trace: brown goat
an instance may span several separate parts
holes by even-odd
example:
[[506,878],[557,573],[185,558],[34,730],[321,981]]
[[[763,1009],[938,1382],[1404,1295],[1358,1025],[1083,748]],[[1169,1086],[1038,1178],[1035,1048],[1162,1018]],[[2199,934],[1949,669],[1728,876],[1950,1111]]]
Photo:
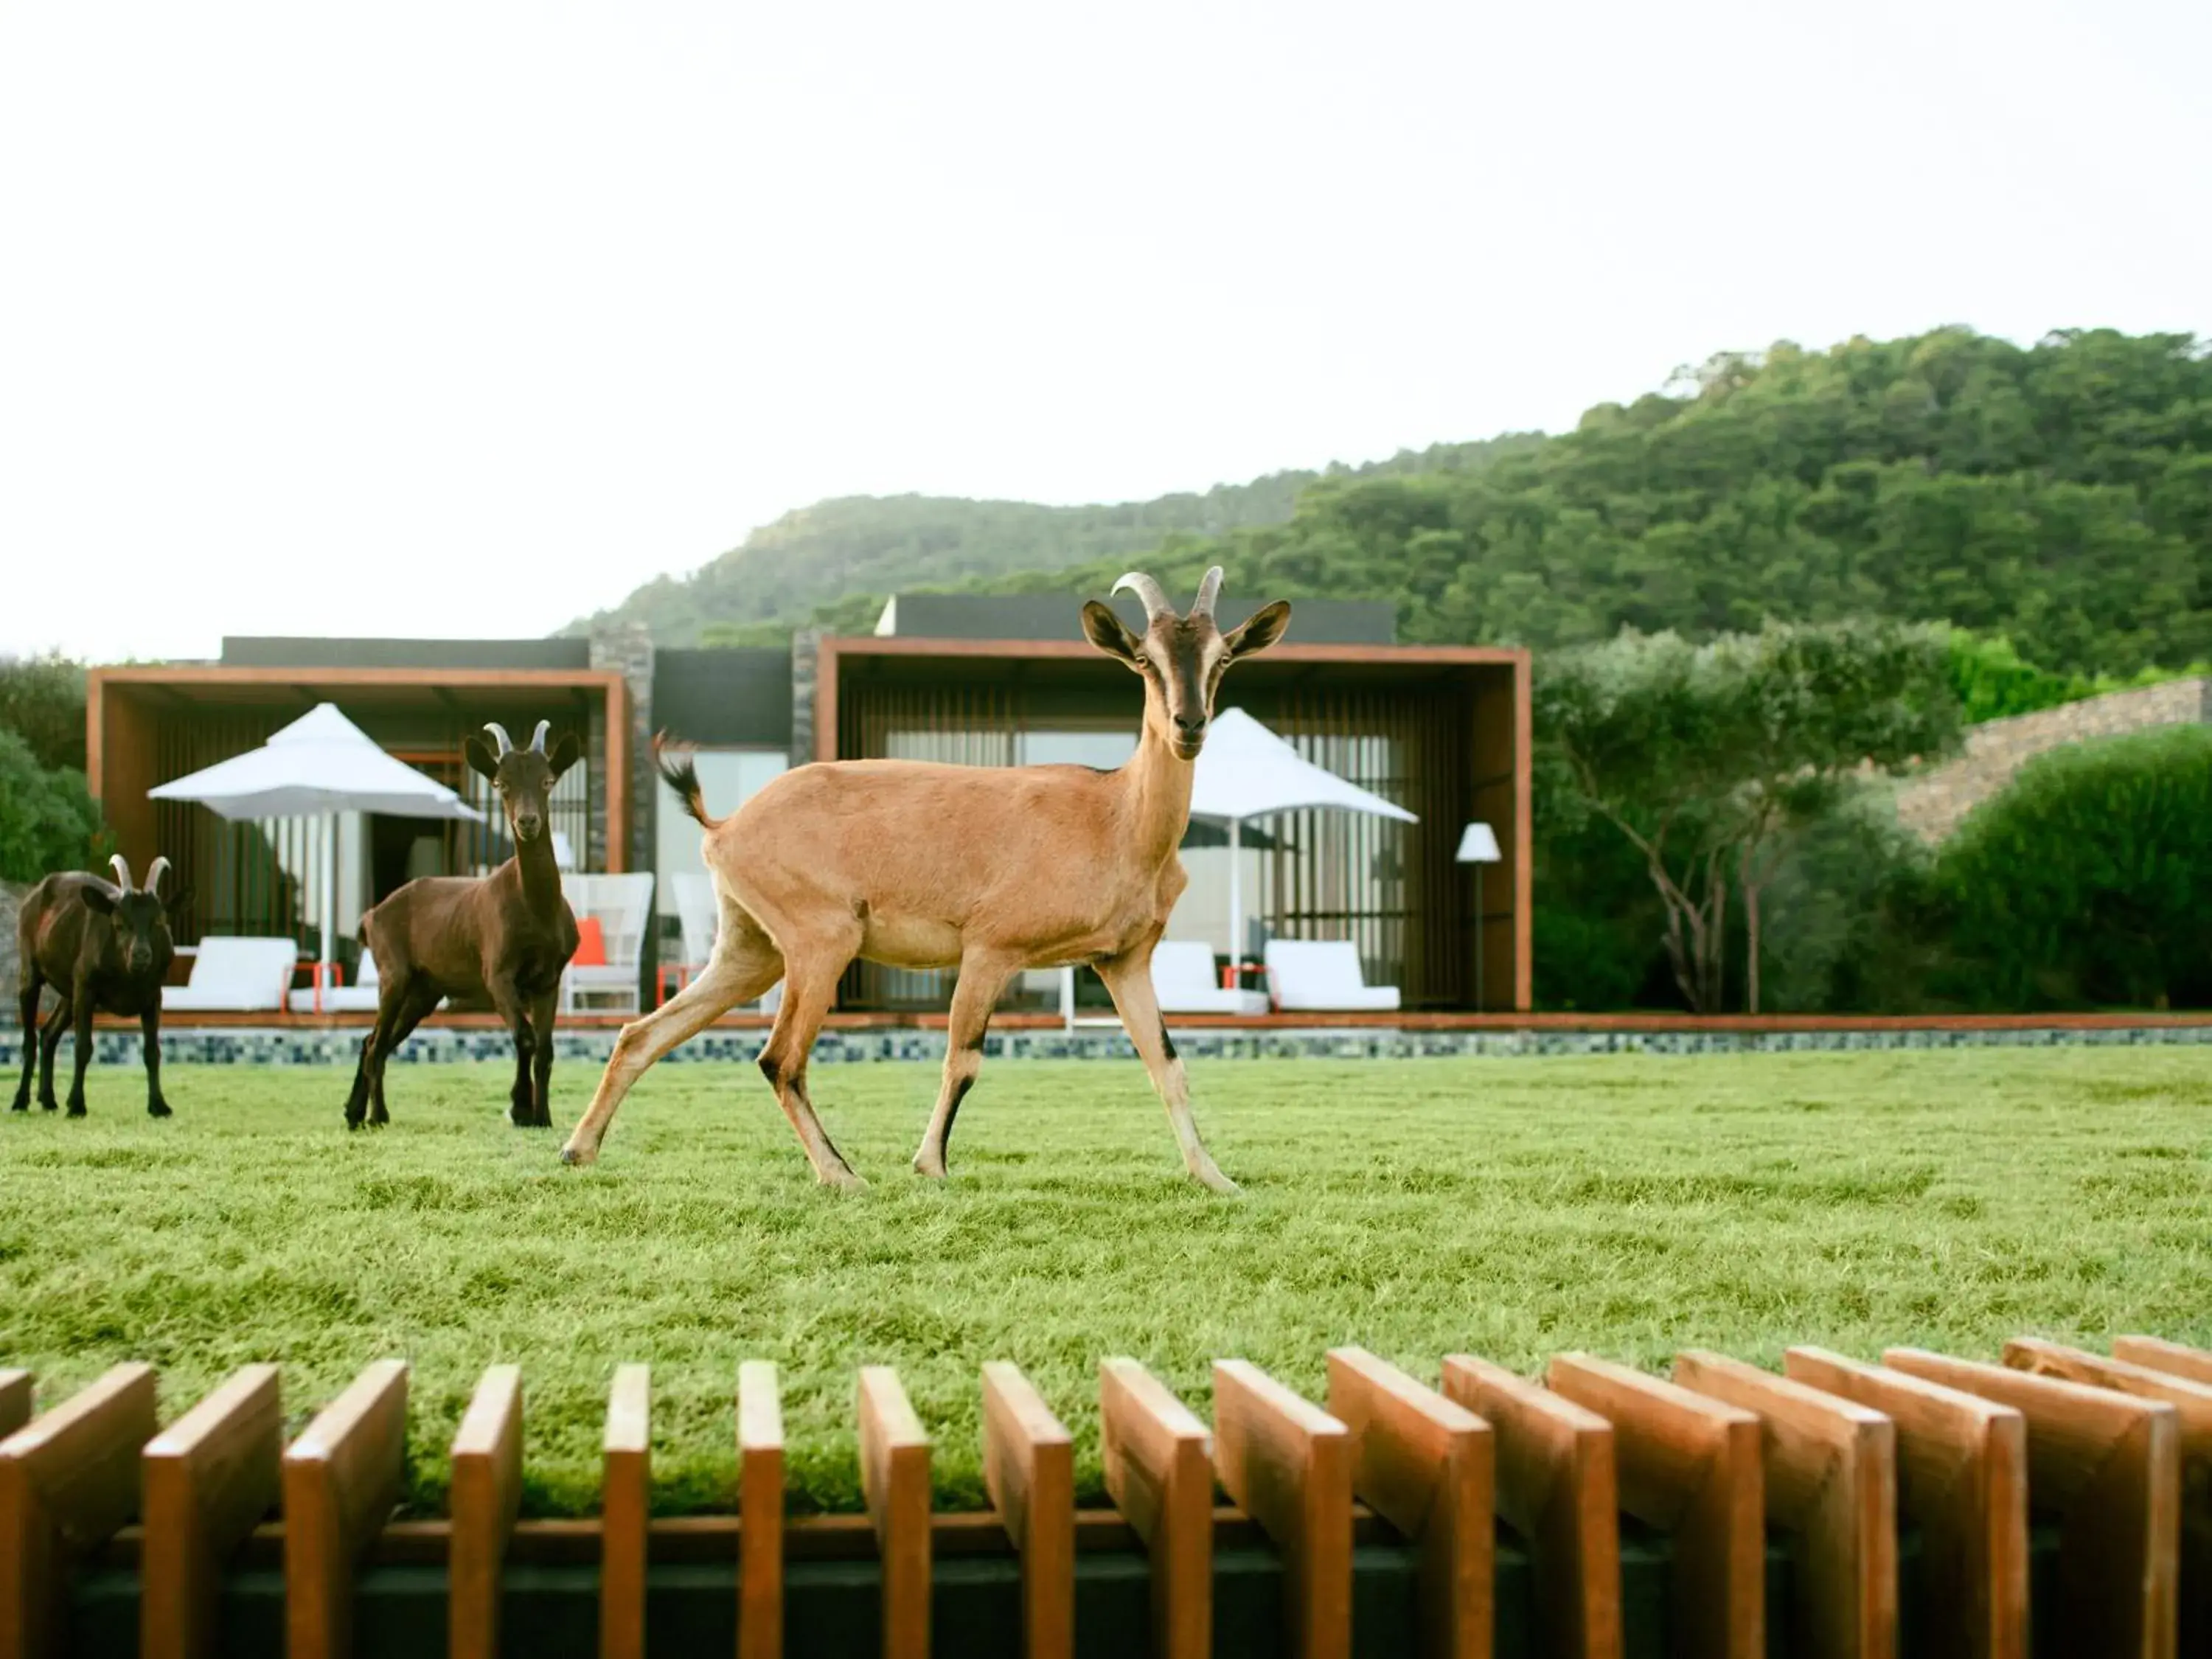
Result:
[[549,798],[556,781],[581,755],[575,734],[566,734],[546,753],[547,721],[540,721],[529,748],[515,749],[501,726],[487,724],[497,749],[472,735],[464,744],[468,764],[495,785],[517,850],[513,857],[482,878],[423,878],[403,885],[363,915],[358,935],[379,965],[380,993],[377,1018],[365,1042],[345,1113],[349,1128],[387,1124],[383,1079],[388,1057],[442,999],[489,1000],[513,1032],[518,1061],[508,1117],[517,1127],[551,1127],[547,1098],[553,1054],[554,1018],[561,976],[578,947],[578,928],[562,892],[550,827]]
[[1082,620],[1091,642],[1139,674],[1146,688],[1143,729],[1135,757],[1113,773],[1067,765],[994,769],[875,760],[808,764],[785,774],[722,821],[708,817],[691,765],[660,757],[662,772],[705,829],[704,857],[720,902],[720,933],[707,970],[666,1006],[624,1028],[591,1105],[562,1149],[566,1163],[592,1163],[623,1096],[647,1067],[738,1002],[758,997],[782,977],[784,999],[758,1062],[823,1183],[862,1184],[823,1132],[805,1089],[810,1051],[842,975],[854,956],[911,969],[958,967],[941,1089],[913,1168],[941,1178],[955,1115],[978,1074],[988,1016],[1011,975],[1027,968],[1085,963],[1099,972],[1164,1104],[1189,1174],[1217,1191],[1236,1191],[1203,1146],[1190,1110],[1187,1080],[1158,1010],[1149,969],[1152,953],[1187,879],[1177,851],[1187,828],[1195,763],[1224,672],[1282,636],[1291,608],[1279,600],[1224,635],[1212,615],[1222,574],[1209,571],[1188,617],[1179,617],[1149,576],[1122,577],[1147,608],[1147,631],[1133,635],[1105,604],[1086,602]]
[[[58,1109],[52,1075],[60,1037],[75,1026],[74,1079],[66,1102],[69,1116],[86,1115],[85,1081],[94,1048],[94,1018],[97,1012],[140,1019],[149,1116],[172,1115],[161,1086],[159,1024],[162,987],[174,956],[166,908],[157,890],[169,861],[159,856],[149,868],[143,890],[135,890],[128,864],[119,854],[110,860],[118,879],[114,885],[88,872],[60,872],[46,876],[26,896],[18,918],[24,1068],[12,1109],[28,1109],[35,1057],[39,1065],[39,1103],[47,1110]],[[62,997],[41,1032],[38,1019],[42,988],[51,981]]]

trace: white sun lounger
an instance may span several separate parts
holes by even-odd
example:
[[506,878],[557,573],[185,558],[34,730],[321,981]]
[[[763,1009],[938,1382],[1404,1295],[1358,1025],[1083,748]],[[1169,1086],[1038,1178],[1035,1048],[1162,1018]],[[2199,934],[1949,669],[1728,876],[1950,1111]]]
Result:
[[1261,1014],[1268,1011],[1268,998],[1262,992],[1222,988],[1215,978],[1215,960],[1212,946],[1202,942],[1163,940],[1154,947],[1151,969],[1156,995],[1163,1012],[1192,1013]]
[[1275,1007],[1284,1011],[1341,1012],[1383,1012],[1398,1010],[1401,1004],[1397,987],[1370,987],[1364,983],[1357,946],[1351,941],[1276,940],[1268,942],[1264,957]]
[[291,939],[208,936],[199,941],[186,987],[164,987],[161,1003],[165,1012],[282,1012],[286,1006],[299,957],[298,947]]

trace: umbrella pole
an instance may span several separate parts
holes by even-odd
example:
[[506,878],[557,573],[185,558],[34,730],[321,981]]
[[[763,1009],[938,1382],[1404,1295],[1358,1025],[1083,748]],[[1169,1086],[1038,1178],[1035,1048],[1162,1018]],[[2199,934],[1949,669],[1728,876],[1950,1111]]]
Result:
[[1241,987],[1243,958],[1242,939],[1243,922],[1243,904],[1241,887],[1241,819],[1232,817],[1229,822],[1230,839],[1230,928],[1229,953],[1232,974],[1232,983]]
[[315,1004],[319,1012],[323,987],[330,981],[331,962],[331,937],[334,931],[338,816],[334,812],[325,816],[324,829],[324,865],[321,901],[321,936],[320,963],[316,984]]

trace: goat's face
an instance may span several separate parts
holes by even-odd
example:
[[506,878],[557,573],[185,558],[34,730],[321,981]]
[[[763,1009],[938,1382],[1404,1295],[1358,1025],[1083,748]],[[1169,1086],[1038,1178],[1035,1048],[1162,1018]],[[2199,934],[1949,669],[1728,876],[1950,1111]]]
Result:
[[101,884],[87,884],[78,890],[87,908],[109,918],[115,948],[125,969],[133,975],[144,975],[153,969],[158,958],[173,955],[164,902],[154,893],[140,890],[118,891]]
[[567,733],[547,751],[544,740],[550,722],[541,722],[529,748],[513,748],[503,729],[495,725],[487,727],[497,738],[497,749],[472,734],[465,741],[465,755],[471,767],[492,782],[498,793],[510,830],[518,846],[537,841],[546,831],[550,818],[550,799],[556,781],[580,757],[581,745],[574,732]]
[[1084,605],[1083,622],[1087,638],[1101,651],[1121,660],[1143,678],[1146,684],[1146,724],[1183,761],[1194,761],[1201,750],[1221,678],[1231,663],[1268,647],[1283,635],[1291,609],[1286,601],[1276,601],[1262,608],[1241,626],[1224,635],[1212,616],[1221,574],[1218,568],[1209,573],[1188,615],[1178,615],[1150,577],[1127,575],[1115,586],[1129,586],[1146,604],[1149,619],[1144,635],[1133,634],[1109,606],[1093,599]]

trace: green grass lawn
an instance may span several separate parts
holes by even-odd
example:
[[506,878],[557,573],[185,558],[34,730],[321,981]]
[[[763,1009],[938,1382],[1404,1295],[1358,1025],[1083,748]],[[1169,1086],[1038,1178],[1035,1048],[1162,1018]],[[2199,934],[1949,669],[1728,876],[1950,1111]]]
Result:
[[617,1362],[654,1366],[656,1504],[672,1511],[725,1505],[733,1477],[732,1378],[742,1358],[780,1364],[796,1506],[855,1507],[852,1392],[860,1364],[895,1364],[933,1432],[942,1502],[980,1504],[977,1366],[1016,1359],[1076,1431],[1086,1491],[1096,1491],[1095,1370],[1102,1354],[1138,1356],[1205,1413],[1212,1358],[1244,1356],[1318,1396],[1328,1346],[1359,1342],[1432,1381],[1443,1353],[1468,1350],[1532,1373],[1555,1351],[1583,1347],[1652,1367],[1692,1344],[1772,1364],[1787,1343],[1814,1340],[1866,1357],[1900,1342],[1984,1357],[2021,1332],[2095,1343],[2129,1329],[2212,1342],[2212,1052],[2076,1048],[1887,1054],[1390,1062],[1218,1062],[1193,1067],[1199,1121],[1244,1197],[1216,1199],[1182,1179],[1163,1116],[1136,1063],[991,1063],[961,1116],[946,1186],[906,1172],[934,1090],[934,1068],[878,1064],[818,1067],[814,1089],[831,1133],[873,1187],[857,1195],[820,1191],[760,1078],[747,1066],[665,1066],[638,1087],[594,1170],[561,1169],[556,1148],[597,1079],[594,1066],[558,1067],[553,1133],[505,1125],[506,1067],[393,1067],[390,1130],[347,1136],[338,1069],[171,1068],[172,1121],[145,1119],[136,1072],[98,1071],[88,1121],[0,1113],[0,1363],[37,1370],[47,1402],[124,1358],[158,1365],[166,1419],[245,1361],[280,1358],[295,1427],[374,1358],[410,1358],[413,1504],[441,1503],[446,1445],[481,1369],[502,1359],[525,1365],[529,1509],[542,1514],[593,1510],[604,1392]]

